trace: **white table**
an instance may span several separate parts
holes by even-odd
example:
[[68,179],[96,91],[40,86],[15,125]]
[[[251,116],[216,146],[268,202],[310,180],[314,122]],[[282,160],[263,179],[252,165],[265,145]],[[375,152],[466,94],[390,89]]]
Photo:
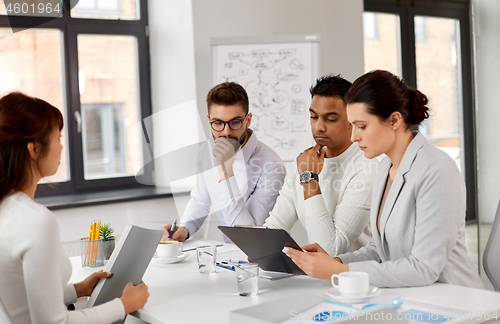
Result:
[[[195,251],[191,251],[186,259],[178,263],[172,264],[159,264],[152,260],[142,280],[149,286],[150,297],[146,305],[134,315],[143,320],[152,324],[199,323],[229,323],[229,312],[238,309],[308,292],[312,292],[327,299],[326,290],[332,287],[328,280],[313,279],[305,276],[296,276],[273,281],[259,278],[259,294],[251,297],[240,297],[237,292],[237,282],[233,271],[220,268],[213,274],[200,274],[198,271]],[[429,303],[445,304],[450,307],[461,309],[483,310],[500,309],[500,293],[437,283],[430,286],[424,287],[393,289],[382,289],[382,295],[398,296],[425,301]],[[93,272],[102,268],[89,269],[81,268],[80,256],[71,258],[73,266],[72,282],[77,282]],[[217,260],[234,259],[246,259],[245,255],[240,250],[218,254]],[[223,249],[228,249],[226,244]]]

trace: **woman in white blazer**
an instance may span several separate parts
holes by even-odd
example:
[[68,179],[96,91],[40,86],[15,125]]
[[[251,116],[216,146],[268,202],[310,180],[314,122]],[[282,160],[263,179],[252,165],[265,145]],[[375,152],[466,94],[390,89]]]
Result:
[[3,303],[12,323],[74,323],[84,323],[101,324],[112,323],[123,319],[125,315],[143,307],[149,295],[147,286],[143,283],[137,286],[130,283],[126,286],[121,297],[89,309],[68,311],[66,305],[75,302],[78,297],[89,296],[100,279],[111,277],[110,273],[101,271],[93,274],[83,281],[73,284],[69,282],[71,274],[71,263],[61,245],[57,218],[47,208],[33,201],[37,185],[40,179],[55,174],[60,163],[62,147],[60,140],[63,126],[63,118],[60,111],[45,101],[18,93],[11,93],[0,98],[0,299]]
[[428,117],[427,97],[419,91],[408,87],[397,77],[386,71],[376,70],[359,77],[353,84],[346,97],[348,119],[353,127],[351,141],[357,142],[367,158],[374,158],[382,154],[386,155],[379,165],[378,173],[374,181],[370,219],[373,238],[368,244],[357,251],[340,255],[335,258],[329,257],[318,244],[313,244],[303,247],[307,253],[292,249],[284,248],[284,252],[311,277],[329,279],[331,275],[347,271],[363,271],[369,274],[371,285],[382,287],[401,287],[422,286],[440,282],[479,288],[484,288],[477,271],[468,257],[465,245],[465,184],[456,164],[446,153],[430,144],[421,134],[411,131],[409,127],[418,125]]

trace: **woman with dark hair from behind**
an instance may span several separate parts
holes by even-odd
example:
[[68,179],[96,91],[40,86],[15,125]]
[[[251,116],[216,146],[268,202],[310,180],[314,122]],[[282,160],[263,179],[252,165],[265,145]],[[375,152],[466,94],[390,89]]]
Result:
[[373,195],[370,219],[373,238],[371,242],[357,251],[332,258],[316,243],[302,247],[308,253],[284,247],[284,252],[311,277],[329,279],[332,275],[347,271],[363,271],[369,274],[370,284],[379,287],[405,287],[431,285],[434,281],[478,288],[484,288],[477,271],[468,257],[465,245],[465,184],[456,164],[446,153],[430,144],[420,133],[411,131],[410,127],[418,125],[429,116],[426,96],[418,90],[408,87],[399,78],[387,71],[377,70],[365,74],[355,81],[346,96],[348,121],[353,125],[351,141],[357,142],[367,158],[374,158],[382,154],[388,155],[380,162],[378,173],[373,184]]
[[14,92],[0,98],[0,297],[13,323],[111,323],[123,319],[125,315],[143,307],[149,295],[147,286],[143,283],[137,286],[129,283],[124,290],[121,298],[89,309],[68,311],[66,305],[75,302],[78,297],[89,296],[101,278],[109,278],[112,274],[102,271],[96,272],[81,282],[74,284],[68,283],[72,271],[70,262],[59,240],[59,228],[55,215],[46,208],[33,201],[37,185],[40,179],[55,174],[60,163],[62,147],[60,140],[63,123],[63,118],[59,110],[42,100]]

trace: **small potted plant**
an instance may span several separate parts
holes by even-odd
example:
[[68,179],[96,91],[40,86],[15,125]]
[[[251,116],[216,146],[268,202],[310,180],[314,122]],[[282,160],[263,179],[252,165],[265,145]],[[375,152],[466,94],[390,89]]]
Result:
[[109,223],[105,224],[101,224],[100,229],[100,236],[102,240],[102,246],[105,260],[109,260],[110,257],[115,247],[115,237],[113,236],[114,230]]

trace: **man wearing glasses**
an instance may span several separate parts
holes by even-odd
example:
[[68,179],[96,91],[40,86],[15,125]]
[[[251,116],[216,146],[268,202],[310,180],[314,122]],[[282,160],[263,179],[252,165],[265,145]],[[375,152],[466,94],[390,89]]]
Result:
[[[286,171],[279,157],[274,151],[258,140],[250,128],[252,115],[249,111],[249,105],[247,93],[242,86],[233,82],[226,82],[216,86],[210,90],[207,96],[208,118],[213,138],[201,147],[198,159],[198,171],[196,185],[191,194],[191,198],[179,223],[175,228],[171,239],[178,241],[184,241],[201,227],[212,207],[221,225],[262,225],[273,207],[284,180]],[[163,239],[168,239],[172,224],[161,227],[164,231]]]

